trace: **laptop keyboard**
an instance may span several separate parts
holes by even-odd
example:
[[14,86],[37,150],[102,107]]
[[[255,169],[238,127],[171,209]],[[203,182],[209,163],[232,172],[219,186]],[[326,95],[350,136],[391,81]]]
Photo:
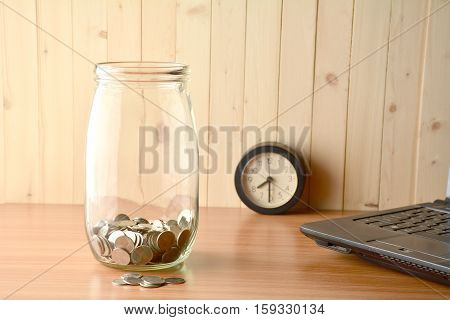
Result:
[[429,235],[433,238],[439,238],[439,236],[446,238],[450,236],[450,213],[444,211],[421,207],[422,208],[415,208],[402,211],[380,214],[368,217],[353,219],[356,221],[364,223],[371,226],[376,226],[380,228],[410,234],[420,233],[420,235]]

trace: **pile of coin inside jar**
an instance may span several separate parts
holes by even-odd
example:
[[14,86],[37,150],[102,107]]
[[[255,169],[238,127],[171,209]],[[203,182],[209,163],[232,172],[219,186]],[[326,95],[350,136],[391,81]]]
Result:
[[181,284],[185,283],[185,279],[176,277],[164,278],[157,276],[144,276],[138,273],[127,273],[122,275],[120,279],[116,279],[112,281],[112,284],[121,286],[124,285],[139,286],[146,288],[157,288],[166,285],[170,284],[174,285]]
[[191,211],[187,209],[180,211],[177,220],[157,220],[149,221],[143,218],[137,217],[130,218],[127,214],[120,214],[115,217],[113,221],[108,221],[102,220],[95,226],[93,231],[92,246],[97,254],[115,264],[124,266],[129,265],[142,265],[164,263],[168,263],[176,261],[187,244],[191,236],[190,228],[192,217]]

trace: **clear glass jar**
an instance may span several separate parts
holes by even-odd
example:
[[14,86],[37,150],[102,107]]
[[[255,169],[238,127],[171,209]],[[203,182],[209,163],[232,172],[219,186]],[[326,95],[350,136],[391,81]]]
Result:
[[90,115],[87,139],[86,160],[86,194],[85,207],[86,229],[92,251],[97,260],[109,266],[129,270],[152,270],[172,267],[184,261],[190,253],[196,235],[198,223],[198,147],[190,99],[186,89],[188,70],[186,65],[174,63],[122,62],[118,63],[101,63],[96,66],[97,87]]

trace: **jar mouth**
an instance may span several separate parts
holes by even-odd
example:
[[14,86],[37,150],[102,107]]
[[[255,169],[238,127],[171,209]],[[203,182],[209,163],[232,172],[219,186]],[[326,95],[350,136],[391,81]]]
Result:
[[124,61],[122,62],[107,62],[97,63],[95,68],[96,78],[97,81],[107,81],[130,82],[182,82],[189,76],[189,67],[185,64],[173,62],[140,62]]

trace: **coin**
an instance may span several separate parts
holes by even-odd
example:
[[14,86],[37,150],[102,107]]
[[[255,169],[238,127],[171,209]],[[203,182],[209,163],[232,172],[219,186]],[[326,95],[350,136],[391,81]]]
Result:
[[149,221],[147,219],[139,217],[133,217],[132,220],[136,222],[138,224],[149,224]]
[[123,279],[127,277],[131,277],[140,278],[142,277],[142,274],[138,273],[135,273],[131,272],[132,273],[126,273],[121,276],[122,280]]
[[123,231],[126,236],[131,239],[133,243],[136,243],[137,237],[136,233],[132,231],[128,230],[125,230]]
[[161,233],[154,237],[154,241],[153,243],[158,251],[166,251],[173,246],[176,242],[176,238],[174,233],[170,231],[165,231]]
[[131,260],[133,264],[140,265],[144,265],[148,263],[152,260],[153,256],[153,254],[152,249],[148,246],[140,246],[131,251]]
[[127,284],[134,286],[140,285],[141,281],[142,282],[141,278],[131,277],[127,277],[123,278],[123,281]]
[[154,285],[161,285],[165,283],[165,279],[162,278],[158,276],[145,276],[141,278],[143,283]]
[[131,219],[127,216],[129,215],[124,214],[121,214],[117,215],[114,219],[114,221],[122,221],[129,220]]
[[130,262],[130,256],[128,252],[123,249],[119,248],[115,248],[112,252],[111,257],[113,261],[120,265],[128,265]]
[[166,283],[171,284],[181,284],[185,283],[185,280],[183,278],[179,278],[174,277],[170,278],[166,278],[165,281]]
[[125,235],[123,231],[117,230],[115,231],[114,231],[108,236],[108,240],[112,243],[115,243],[116,239],[120,237]]
[[177,236],[177,245],[180,249],[185,247],[190,237],[191,233],[188,229],[183,229]]
[[191,222],[192,218],[192,211],[189,209],[184,209],[179,212],[177,221],[180,228],[185,229],[183,228],[188,228]]
[[113,225],[117,227],[130,227],[136,225],[137,223],[136,221],[128,220],[120,220],[122,221],[117,221],[113,222]]
[[164,284],[152,284],[144,282],[140,282],[142,283],[138,284],[142,287],[147,288],[157,288],[162,286]]
[[164,223],[160,220],[154,220],[152,223],[152,230],[157,231],[162,231],[164,228]]
[[125,235],[124,235],[117,238],[114,243],[116,248],[120,248],[125,250],[129,253],[131,253],[133,250],[135,246],[134,247],[134,242],[128,237]]
[[98,237],[100,240],[102,244],[103,251],[102,255],[103,257],[107,257],[111,255],[112,250],[110,242],[104,237],[100,235],[98,235]]
[[120,286],[121,285],[127,285],[127,283],[122,279],[116,279],[112,281],[112,284]]
[[109,231],[109,227],[110,226],[106,225],[102,227],[101,227],[98,232],[97,234],[105,237],[106,236],[108,235]]
[[178,226],[178,222],[175,220],[168,220],[167,223],[166,223],[169,228],[179,227]]
[[163,263],[167,263],[175,261],[179,256],[180,255],[180,251],[179,248],[175,247],[172,247],[164,253],[162,257],[162,261]]
[[104,250],[105,252],[104,247],[100,239],[97,235],[94,235],[91,242],[92,247],[97,255],[99,256],[103,256]]
[[97,234],[101,228],[107,225],[107,221],[103,220],[100,221],[94,226],[93,231],[94,234]]

